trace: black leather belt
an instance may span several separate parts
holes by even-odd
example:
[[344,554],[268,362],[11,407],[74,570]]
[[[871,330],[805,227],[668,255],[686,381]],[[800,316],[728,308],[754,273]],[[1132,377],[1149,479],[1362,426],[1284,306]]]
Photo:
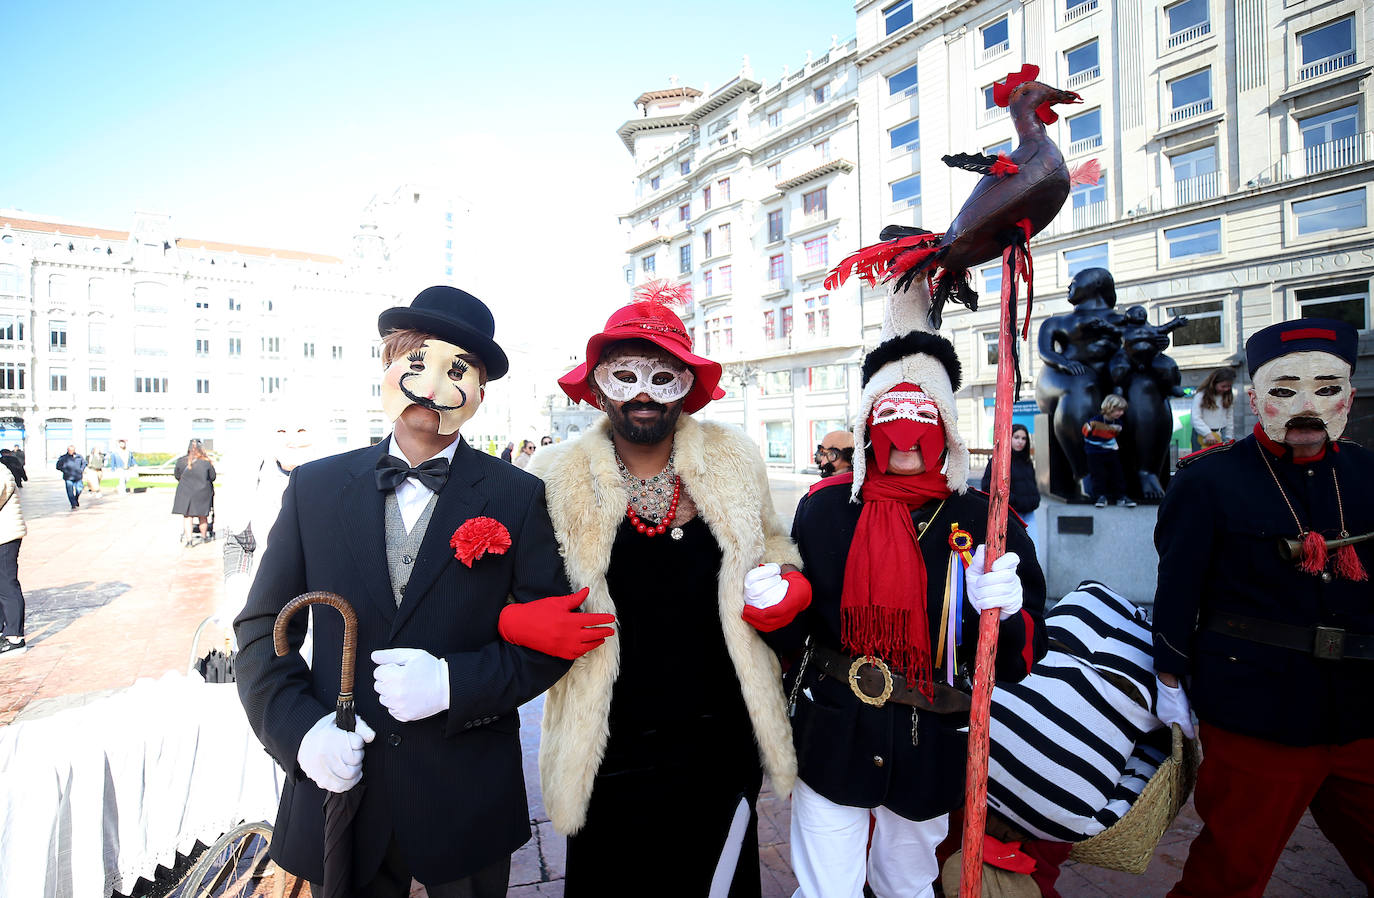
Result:
[[860,700],[877,707],[892,702],[940,714],[969,713],[971,706],[970,696],[943,683],[934,683],[934,701],[929,700],[918,690],[909,686],[901,674],[893,673],[885,662],[873,656],[853,657],[828,648],[817,646],[814,651],[813,661],[822,673],[847,684]]
[[1358,659],[1374,661],[1374,635],[1351,633],[1339,628],[1322,626],[1308,627],[1282,623],[1235,614],[1218,614],[1211,615],[1205,626],[1211,631],[1259,643],[1302,652],[1324,660]]

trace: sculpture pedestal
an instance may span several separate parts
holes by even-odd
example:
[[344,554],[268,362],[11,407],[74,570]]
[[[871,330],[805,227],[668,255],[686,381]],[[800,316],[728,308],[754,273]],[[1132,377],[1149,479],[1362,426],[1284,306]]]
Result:
[[1139,606],[1152,607],[1156,584],[1158,559],[1153,540],[1158,506],[1142,505],[1135,508],[1115,507],[1097,508],[1091,505],[1071,504],[1046,496],[1036,514],[1043,517],[1043,532],[1040,550],[1047,581],[1047,596],[1053,601],[1074,590],[1083,579],[1100,581]]

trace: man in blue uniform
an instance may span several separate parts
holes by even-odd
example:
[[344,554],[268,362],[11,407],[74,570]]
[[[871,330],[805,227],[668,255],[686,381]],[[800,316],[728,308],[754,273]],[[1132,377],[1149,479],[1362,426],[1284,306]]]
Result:
[[1204,825],[1171,896],[1260,896],[1297,821],[1307,808],[1365,886],[1374,885],[1374,590],[1366,574],[1374,554],[1374,454],[1341,437],[1354,396],[1350,381],[1357,356],[1357,331],[1346,322],[1308,318],[1274,325],[1252,335],[1246,346],[1252,410],[1260,417],[1252,435],[1184,458],[1161,506],[1155,537],[1160,559],[1155,606],[1154,654],[1162,707],[1174,703],[1173,720],[1190,723],[1180,681],[1199,717],[1204,754],[1195,801]]

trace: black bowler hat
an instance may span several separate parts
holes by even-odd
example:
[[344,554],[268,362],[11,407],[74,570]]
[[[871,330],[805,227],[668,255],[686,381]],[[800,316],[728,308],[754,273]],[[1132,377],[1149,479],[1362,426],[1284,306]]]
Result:
[[393,330],[413,329],[442,339],[472,352],[480,358],[486,368],[488,380],[496,380],[508,373],[509,363],[505,354],[494,339],[494,319],[488,307],[480,300],[465,291],[449,286],[432,286],[419,293],[408,307],[393,307],[382,312],[378,320],[379,333],[384,337]]
[[1291,320],[1272,325],[1254,333],[1246,343],[1247,365],[1250,375],[1267,362],[1284,355],[1305,351],[1320,351],[1339,357],[1350,364],[1353,374],[1358,356],[1358,333],[1355,327],[1346,321],[1316,317]]

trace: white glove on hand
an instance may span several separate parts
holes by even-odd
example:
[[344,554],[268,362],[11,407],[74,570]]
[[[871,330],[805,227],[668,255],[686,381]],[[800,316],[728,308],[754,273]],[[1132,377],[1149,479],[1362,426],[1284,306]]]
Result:
[[788,584],[782,579],[779,564],[769,563],[751,569],[744,577],[744,600],[747,605],[761,609],[772,607],[782,601],[787,596]]
[[979,545],[966,572],[966,591],[969,601],[980,613],[991,608],[1000,608],[1000,621],[1016,615],[1022,609],[1023,595],[1022,585],[1016,572],[1020,557],[1009,551],[994,561],[990,570],[985,571],[985,545]]
[[1181,685],[1170,687],[1157,678],[1157,691],[1156,714],[1167,728],[1175,723],[1179,724],[1185,737],[1191,739],[1196,737],[1189,701]]
[[448,709],[450,702],[448,663],[423,650],[406,648],[373,651],[370,657],[378,666],[374,673],[374,685],[381,702],[396,720],[404,722],[424,719]]
[[334,726],[335,714],[331,712],[317,722],[305,735],[298,751],[297,762],[303,772],[321,788],[327,791],[339,793],[348,791],[358,783],[362,776],[363,746],[373,740],[375,733],[360,716],[356,718],[356,732],[347,732]]

